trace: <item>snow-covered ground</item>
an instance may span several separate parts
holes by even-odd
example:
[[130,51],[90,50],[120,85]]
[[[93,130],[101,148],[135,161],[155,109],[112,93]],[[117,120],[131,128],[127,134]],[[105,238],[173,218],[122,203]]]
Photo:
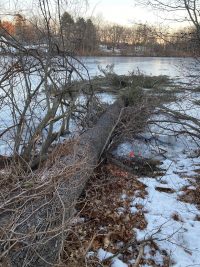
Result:
[[[159,266],[164,266],[165,250],[170,257],[170,266],[184,267],[189,266],[200,266],[200,240],[199,236],[200,230],[200,222],[197,218],[200,216],[200,212],[197,207],[193,204],[182,202],[179,198],[183,193],[182,189],[186,187],[191,190],[195,189],[195,179],[192,177],[196,175],[195,169],[200,169],[200,162],[199,158],[191,158],[189,153],[184,150],[180,153],[180,149],[176,158],[164,160],[162,165],[160,167],[164,170],[164,175],[156,178],[148,177],[143,177],[138,180],[147,186],[148,195],[144,198],[133,197],[132,202],[132,212],[138,212],[137,207],[138,204],[142,205],[145,213],[145,218],[147,222],[147,226],[145,230],[134,229],[136,232],[138,241],[146,240],[150,238],[158,245],[158,249],[155,254],[151,255],[151,248],[147,245],[144,250],[144,258],[151,259]],[[116,258],[114,257],[112,267],[129,266]],[[98,255],[101,260],[112,255],[101,249]],[[158,188],[163,188],[170,189],[170,192],[163,191],[159,191]],[[139,265],[142,266],[152,266],[150,265]]]
[[[140,205],[141,203],[146,211],[145,217],[148,223],[147,228],[142,231],[137,230],[137,239],[141,240],[150,238],[154,239],[158,246],[160,251],[164,250],[171,256],[171,266],[184,267],[196,264],[200,265],[200,240],[198,237],[198,233],[200,233],[200,222],[196,219],[200,212],[195,205],[183,202],[179,200],[179,197],[182,193],[182,188],[186,186],[190,189],[195,188],[191,185],[193,181],[192,177],[196,174],[194,169],[198,169],[200,164],[199,158],[190,158],[187,153],[180,153],[176,160],[166,159],[161,166],[165,172],[163,176],[156,179],[149,177],[140,178],[140,181],[146,185],[148,193],[147,198],[143,199],[139,199]],[[169,193],[157,190],[158,187],[172,189],[173,191]],[[161,253],[158,264],[163,264],[162,259],[162,253]],[[132,204],[138,203],[137,197]]]
[[[200,212],[194,204],[187,203],[180,200],[184,188],[195,189],[196,182],[195,177],[198,174],[194,171],[200,169],[200,158],[194,156],[194,152],[198,149],[198,141],[186,134],[182,135],[180,133],[172,143],[169,143],[165,159],[160,167],[164,170],[164,175],[155,179],[148,177],[141,178],[140,181],[147,186],[148,195],[144,200],[140,201],[144,208],[147,212],[145,216],[148,223],[147,228],[143,231],[137,230],[137,239],[146,239],[150,237],[155,239],[160,251],[165,250],[170,256],[171,262],[171,266],[183,267],[190,266],[200,266],[200,240],[198,237],[198,233],[200,233],[200,221],[196,219],[200,214]],[[193,117],[198,119],[199,115],[199,106],[195,105],[192,101],[194,98],[191,94],[190,99],[184,98],[175,103],[171,103],[168,108]],[[161,127],[165,123],[161,123],[156,126],[159,133],[159,125],[163,134],[168,130]],[[173,191],[169,192],[156,190],[159,188],[168,188]],[[178,127],[180,131],[184,129],[185,126],[181,124]],[[195,95],[196,99],[199,99],[199,95]],[[133,203],[137,203],[137,199],[135,199]],[[166,128],[170,129],[170,125]],[[157,258],[161,259],[162,257]]]
[[[157,246],[156,251],[147,243],[144,247],[143,259],[149,260],[149,264],[147,263],[138,265],[143,267],[154,266],[152,262],[157,266],[165,266],[167,256],[170,264],[166,266],[186,267],[193,266],[200,266],[200,240],[199,236],[200,230],[200,211],[195,203],[193,203],[192,198],[188,201],[184,201],[181,197],[185,195],[188,190],[194,193],[199,182],[197,179],[198,171],[200,168],[200,158],[197,154],[199,147],[198,140],[185,133],[173,137],[172,133],[175,128],[179,131],[183,130],[184,125],[180,124],[172,124],[161,121],[155,125],[150,125],[148,130],[138,139],[120,144],[115,152],[122,157],[129,157],[132,151],[134,156],[140,156],[144,158],[159,158],[161,161],[161,166],[162,174],[156,177],[141,177],[137,179],[145,185],[147,193],[144,198],[133,196],[131,199],[131,212],[136,213],[139,211],[143,212],[148,226],[143,230],[137,229],[133,229],[136,233],[136,238],[139,243],[151,239]],[[168,108],[194,117],[199,119],[199,106],[194,105],[192,98],[199,99],[199,94],[190,95],[190,99],[183,97],[175,103],[171,103],[167,105]],[[123,267],[134,266],[135,259],[127,263],[122,262],[120,255],[112,259],[112,267]],[[98,252],[98,256],[100,260],[110,257],[112,254],[101,248]],[[123,194],[122,198],[131,198]],[[158,154],[162,151],[166,151],[162,155]],[[155,114],[154,119],[157,119]]]

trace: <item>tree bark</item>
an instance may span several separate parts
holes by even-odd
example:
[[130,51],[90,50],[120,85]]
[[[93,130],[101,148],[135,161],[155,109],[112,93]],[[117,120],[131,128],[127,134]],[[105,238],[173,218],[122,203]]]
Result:
[[[116,123],[121,112],[123,105],[120,101],[117,101],[102,115],[95,126],[84,133],[80,138],[73,155],[68,155],[63,157],[46,172],[45,177],[39,178],[49,185],[47,181],[51,180],[51,186],[47,189],[49,194],[34,198],[28,202],[26,198],[26,206],[21,204],[20,207],[11,207],[19,210],[18,211],[19,216],[15,216],[15,220],[11,229],[7,227],[6,237],[13,240],[6,243],[10,246],[9,252],[6,256],[6,260],[9,261],[9,266],[21,267],[22,266],[40,266],[44,267],[54,265],[58,260],[63,243],[67,235],[67,227],[69,220],[73,217],[75,204],[89,178],[92,174],[94,169],[97,165],[98,161],[109,135]],[[0,228],[4,228],[12,222],[13,218],[13,211],[1,211],[0,222]],[[3,254],[5,250],[5,242],[0,242],[0,252]],[[35,188],[34,195],[41,195],[41,191],[38,192]]]

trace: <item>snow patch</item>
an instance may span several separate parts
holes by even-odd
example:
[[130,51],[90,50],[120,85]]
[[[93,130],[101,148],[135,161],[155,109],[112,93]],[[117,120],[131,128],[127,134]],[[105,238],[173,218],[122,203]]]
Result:
[[[113,256],[113,254],[102,249],[99,249],[98,252],[98,258],[102,261],[112,256]],[[128,267],[128,265],[124,263],[119,259],[116,257],[115,256],[112,260],[112,262],[111,267]]]

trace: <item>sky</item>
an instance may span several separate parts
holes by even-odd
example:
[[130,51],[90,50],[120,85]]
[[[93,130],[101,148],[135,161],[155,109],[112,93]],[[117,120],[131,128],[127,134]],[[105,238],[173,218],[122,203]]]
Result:
[[[102,16],[103,19],[107,21],[125,25],[130,25],[136,19],[140,19],[140,14],[138,17],[138,9],[137,7],[137,12],[133,2],[134,1],[128,0],[89,0],[89,5],[90,7],[88,11],[88,15],[91,14],[91,16]],[[141,10],[139,13],[142,15]]]
[[90,7],[88,11],[88,15],[95,16],[102,16],[103,19],[107,21],[125,25],[131,25],[136,22],[137,23],[147,23],[154,24],[160,22],[160,20],[158,16],[156,16],[156,13],[147,9],[140,7],[134,3],[134,0],[89,0],[89,5]]
[[[180,26],[180,23],[174,21],[173,19],[183,15],[181,12],[172,14],[166,13],[168,12],[163,13],[160,11],[151,9],[150,7],[140,6],[137,4],[137,0],[88,0],[89,4],[89,8],[87,14],[89,16],[99,16],[106,21],[124,25],[128,25],[130,26],[136,23],[140,23],[152,25],[163,25],[175,28],[183,26],[183,22]],[[185,17],[185,12],[184,15]]]
[[[153,10],[144,6],[143,7],[138,5],[136,0],[87,0],[89,4],[88,9],[84,4],[84,0],[60,0],[64,3],[65,1],[69,4],[63,6],[63,12],[67,10],[68,11],[77,17],[82,16],[89,18],[90,17],[97,17],[104,21],[123,25],[130,26],[136,23],[139,23],[151,25],[156,25],[160,24],[174,28],[175,23],[174,24],[174,20],[166,20],[170,16],[168,13],[162,14],[157,10]],[[14,9],[18,8],[23,11],[22,13],[31,15],[34,8],[37,8],[37,0],[0,0],[0,10],[1,12],[1,6],[10,11],[11,9],[16,10]],[[56,0],[50,0],[53,4]],[[180,25],[176,26],[175,27],[179,27],[184,25]],[[80,9],[80,3],[83,6]],[[0,18],[2,17],[0,12]]]

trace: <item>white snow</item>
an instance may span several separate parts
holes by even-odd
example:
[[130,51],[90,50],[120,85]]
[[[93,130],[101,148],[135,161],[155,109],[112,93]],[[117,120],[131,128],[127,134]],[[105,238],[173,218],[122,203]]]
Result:
[[116,98],[117,97],[112,94],[108,93],[99,93],[95,96],[97,96],[100,102],[109,104],[113,104],[115,102]]
[[[200,221],[195,220],[196,215],[200,215],[200,212],[194,204],[187,203],[183,202],[178,199],[181,193],[181,189],[185,186],[191,189],[195,189],[195,186],[191,183],[194,182],[195,169],[199,169],[200,163],[200,158],[190,158],[191,152],[198,145],[189,136],[183,135],[175,142],[164,146],[167,149],[166,158],[161,166],[164,172],[163,176],[156,179],[149,177],[140,178],[139,180],[146,185],[148,194],[142,203],[140,197],[139,203],[143,205],[147,213],[145,213],[145,217],[148,223],[146,229],[142,231],[137,229],[135,229],[137,233],[137,239],[140,240],[151,238],[155,240],[160,250],[165,250],[170,256],[174,266],[181,267],[185,267],[191,265],[200,266],[200,239],[198,235],[200,232]],[[168,193],[156,190],[156,187],[169,188],[174,190],[174,193]],[[134,197],[132,205],[138,203],[138,199]],[[179,220],[173,219],[173,215],[178,215]],[[198,110],[196,108],[196,114],[192,114],[197,116]]]
[[[200,221],[195,221],[195,216],[200,215],[200,211],[192,204],[185,203],[178,200],[178,192],[184,186],[190,186],[190,178],[183,178],[178,175],[176,171],[180,170],[185,173],[185,176],[193,174],[192,172],[196,167],[193,166],[193,159],[187,158],[181,153],[175,162],[166,159],[161,167],[167,170],[164,176],[157,180],[149,177],[142,178],[138,179],[147,186],[148,195],[146,199],[143,200],[143,204],[148,213],[145,213],[145,217],[148,223],[147,228],[142,231],[137,230],[137,239],[139,240],[151,237],[155,239],[160,249],[165,249],[175,262],[174,266],[184,267],[190,264],[200,264],[200,240],[198,237],[198,233],[200,233]],[[175,190],[175,193],[166,193],[158,191],[154,188],[159,187],[168,187]],[[174,214],[178,214],[182,221],[175,221],[172,217]],[[138,202],[135,198],[132,204]],[[163,185],[163,181],[165,181],[165,185]]]
[[[145,210],[145,217],[148,223],[145,230],[134,229],[137,234],[137,240],[141,240],[151,238],[155,240],[159,248],[154,255],[151,255],[148,250],[148,246],[145,247],[144,258],[150,258],[154,260],[156,264],[163,265],[163,256],[162,251],[165,250],[171,258],[171,261],[175,267],[184,267],[192,265],[200,266],[200,240],[199,236],[200,230],[200,221],[195,219],[196,215],[200,216],[200,212],[195,205],[183,202],[178,199],[182,189],[185,185],[190,189],[195,189],[195,186],[191,184],[194,180],[195,170],[199,168],[200,162],[199,158],[190,158],[190,149],[186,150],[186,146],[173,145],[174,155],[164,160],[161,166],[165,174],[161,177],[154,178],[148,177],[139,178],[140,182],[144,183],[147,187],[146,189],[148,193],[145,199],[138,197],[133,197],[130,210],[133,214],[137,212],[136,204],[143,205],[143,210]],[[103,250],[99,250],[99,257],[100,259],[111,256],[112,254]],[[156,187],[169,188],[175,191],[171,193],[161,192],[155,189]],[[111,264],[117,267],[125,265],[117,260]],[[178,216],[179,220],[173,219],[174,214]],[[125,200],[126,194],[124,194],[120,197]],[[140,265],[144,267],[149,265]],[[184,177],[181,176],[184,172]]]
[[[144,252],[144,258],[150,258],[154,260],[156,264],[162,265],[164,257],[163,251],[170,255],[171,265],[177,267],[196,266],[200,266],[200,240],[199,236],[200,230],[200,221],[196,220],[196,216],[200,216],[200,211],[195,205],[181,201],[179,198],[184,193],[181,188],[186,187],[191,190],[196,190],[195,181],[196,170],[200,168],[200,158],[194,156],[196,148],[198,150],[198,140],[186,134],[178,134],[178,136],[173,136],[173,130],[177,131],[182,130],[183,125],[179,124],[173,124],[161,121],[167,118],[159,114],[152,119],[158,119],[159,123],[150,125],[148,130],[142,134],[143,140],[135,140],[121,144],[115,152],[119,156],[123,156],[127,157],[131,151],[137,152],[142,151],[142,156],[148,158],[154,158],[158,155],[160,151],[164,151],[160,168],[162,169],[164,174],[159,177],[145,177],[139,178],[139,181],[146,185],[147,194],[144,199],[135,195],[132,199],[131,207],[130,209],[132,213],[137,213],[137,203],[143,206],[144,215],[147,222],[147,226],[144,230],[134,229],[137,234],[137,241],[151,238],[155,241],[159,248],[155,255],[149,254],[150,248],[146,246]],[[193,103],[194,97],[199,98],[199,95],[190,94],[190,99],[184,97],[175,103],[169,103],[168,108],[194,117],[199,119],[199,107]],[[170,192],[158,191],[157,187],[162,188],[168,188],[173,190]],[[142,267],[149,266],[143,263]],[[146,142],[143,141],[146,137]]]
[[[113,256],[113,254],[102,249],[99,249],[98,251],[98,255],[97,255],[100,260],[102,261],[112,256]],[[128,265],[124,263],[119,259],[116,257],[115,256],[112,260],[112,262],[111,267],[128,267]]]
[[[147,259],[151,258],[152,259],[158,264],[162,264],[161,265],[163,264],[163,259],[159,253],[158,251],[154,251],[155,254],[152,255],[151,252],[151,250],[149,246],[145,246],[144,249],[144,258]],[[144,267],[146,265],[142,266]],[[148,266],[147,264],[146,266]]]

